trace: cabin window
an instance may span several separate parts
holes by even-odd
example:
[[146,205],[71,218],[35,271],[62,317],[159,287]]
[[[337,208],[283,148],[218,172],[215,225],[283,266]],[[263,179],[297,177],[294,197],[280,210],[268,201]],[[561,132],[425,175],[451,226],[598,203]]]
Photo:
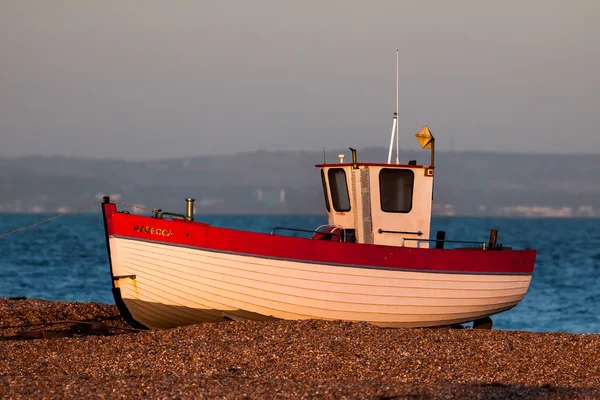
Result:
[[380,171],[379,178],[380,189],[381,209],[386,212],[406,213],[410,212],[412,208],[414,180],[414,172],[411,170],[385,168]]
[[351,210],[345,170],[341,168],[333,168],[328,170],[328,178],[331,191],[331,196],[334,209],[339,212],[343,212]]
[[322,168],[320,172],[321,176],[322,184],[325,202],[327,212],[330,212],[330,206],[328,196],[327,186],[323,169]]

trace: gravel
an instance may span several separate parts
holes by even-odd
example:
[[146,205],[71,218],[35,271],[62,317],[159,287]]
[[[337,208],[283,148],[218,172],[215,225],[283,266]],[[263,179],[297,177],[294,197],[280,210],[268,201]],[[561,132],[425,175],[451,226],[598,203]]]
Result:
[[[513,399],[532,398],[557,399],[600,398],[600,335],[461,329],[384,329],[365,323],[305,320],[301,321],[207,323],[168,330],[137,332],[118,330],[111,336],[80,335],[66,338],[0,341],[0,398],[100,398],[211,398],[234,399],[242,398],[409,399]],[[0,299],[0,335],[11,335],[26,328],[9,326],[65,321],[102,320],[110,326],[126,327],[115,306],[93,303],[71,303],[28,300]],[[51,329],[65,329],[68,325],[52,325]]]

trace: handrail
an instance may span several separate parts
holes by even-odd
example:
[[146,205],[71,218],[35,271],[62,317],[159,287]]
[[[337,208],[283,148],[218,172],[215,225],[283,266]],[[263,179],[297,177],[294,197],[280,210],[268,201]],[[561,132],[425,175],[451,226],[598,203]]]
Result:
[[165,215],[177,217],[179,217],[185,220],[187,218],[182,214],[175,213],[169,212],[161,212],[158,217],[162,219]]
[[405,231],[396,231],[388,230],[378,229],[378,232],[379,234],[384,233],[403,234],[410,234],[420,236],[424,235],[423,234],[423,232],[419,231],[415,232]]
[[469,244],[475,244],[480,245],[482,246],[482,250],[487,250],[487,247],[485,242],[470,241],[452,240],[427,239],[409,238],[402,238],[401,245],[403,248],[405,243],[403,242],[408,241],[427,242],[439,242],[448,243]]
[[302,232],[311,233],[316,234],[317,233],[326,235],[337,236],[340,240],[341,243],[342,239],[341,235],[337,233],[327,232],[322,232],[314,230],[309,230],[296,228],[276,227],[272,229],[271,234],[272,236],[276,230],[284,230]]

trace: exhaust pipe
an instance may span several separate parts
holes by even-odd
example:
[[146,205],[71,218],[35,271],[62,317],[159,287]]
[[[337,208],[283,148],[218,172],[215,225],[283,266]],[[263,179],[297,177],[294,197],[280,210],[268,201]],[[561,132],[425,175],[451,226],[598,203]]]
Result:
[[194,219],[194,203],[195,199],[191,198],[186,198],[186,221],[193,221]]
[[352,156],[352,168],[354,169],[358,169],[357,160],[357,158],[356,149],[352,148],[348,148],[351,150]]

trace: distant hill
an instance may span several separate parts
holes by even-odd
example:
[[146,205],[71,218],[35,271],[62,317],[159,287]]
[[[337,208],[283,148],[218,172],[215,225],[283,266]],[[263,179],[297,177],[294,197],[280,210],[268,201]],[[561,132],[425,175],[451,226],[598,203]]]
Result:
[[[0,159],[0,185],[2,192],[0,212],[51,212],[73,208],[92,201],[103,194],[109,194],[124,201],[172,211],[183,211],[185,197],[196,197],[198,213],[286,213],[315,214],[324,213],[320,179],[314,164],[323,162],[323,152],[275,152],[257,151],[225,156],[207,156],[139,162],[34,156]],[[600,155],[559,155],[465,152],[441,152],[436,155],[436,173],[434,207],[436,214],[477,215],[515,215],[600,216],[600,177],[595,171],[600,170]],[[359,161],[384,162],[387,156],[386,148],[367,148],[358,151]],[[417,159],[421,163],[428,163],[429,153],[425,151],[401,152],[401,160]],[[344,153],[349,161],[349,150],[329,151],[326,156],[328,162],[337,162],[337,154]]]

